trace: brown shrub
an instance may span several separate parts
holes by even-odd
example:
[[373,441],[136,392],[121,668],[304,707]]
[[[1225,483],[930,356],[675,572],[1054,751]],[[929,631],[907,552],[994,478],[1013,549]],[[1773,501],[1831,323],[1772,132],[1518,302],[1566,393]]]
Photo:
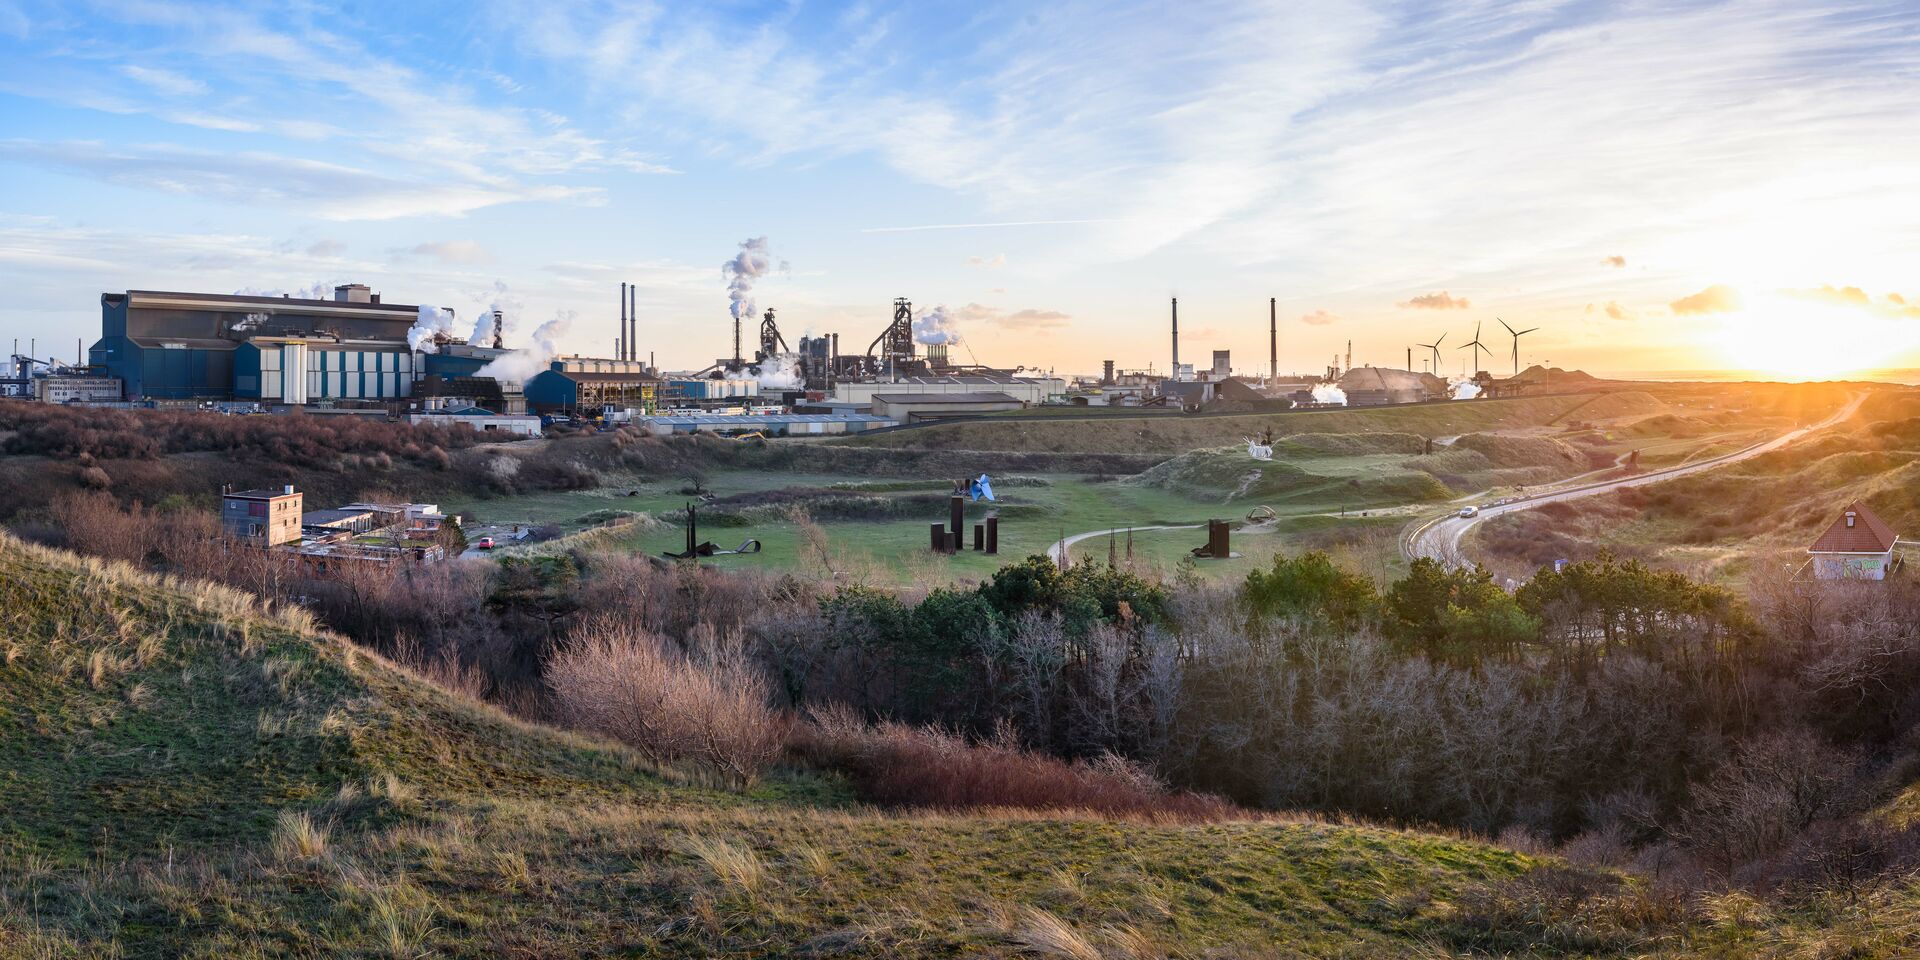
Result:
[[1246,818],[1246,812],[1218,796],[1171,790],[1143,768],[1110,753],[1094,761],[1070,761],[1022,750],[1007,728],[991,741],[976,743],[950,732],[895,723],[868,725],[849,709],[832,706],[816,712],[812,721],[795,733],[795,751],[809,762],[848,774],[862,798],[884,805],[950,810],[1001,808],[1050,811],[1087,811],[1110,816],[1173,822],[1208,822]]
[[602,617],[583,624],[548,664],[546,680],[553,695],[554,712],[565,723],[610,735],[660,763],[690,763],[712,771],[734,786],[749,785],[780,756],[790,724],[769,706],[769,683],[747,660],[738,643],[706,631],[696,644],[697,658],[681,652],[662,637],[633,624]]

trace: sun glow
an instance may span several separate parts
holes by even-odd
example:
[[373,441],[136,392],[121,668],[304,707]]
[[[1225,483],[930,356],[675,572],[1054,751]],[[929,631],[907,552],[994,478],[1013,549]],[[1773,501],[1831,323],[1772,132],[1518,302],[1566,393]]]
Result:
[[1728,363],[1737,369],[1791,378],[1824,379],[1885,367],[1916,346],[1916,320],[1867,305],[1839,304],[1784,295],[1770,295],[1756,298],[1737,312],[1722,315],[1714,340]]

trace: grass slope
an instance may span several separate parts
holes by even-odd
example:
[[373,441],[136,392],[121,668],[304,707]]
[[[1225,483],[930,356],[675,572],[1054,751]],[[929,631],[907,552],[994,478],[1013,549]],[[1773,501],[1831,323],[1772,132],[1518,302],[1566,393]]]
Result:
[[1291,413],[1208,416],[1150,415],[1130,418],[1048,421],[972,421],[834,440],[833,445],[903,449],[993,450],[1091,454],[1113,452],[1174,454],[1233,443],[1271,428],[1278,438],[1300,434],[1405,433],[1427,437],[1552,424],[1591,407],[1590,417],[1613,417],[1664,412],[1664,404],[1648,393],[1632,391],[1616,394],[1584,394],[1339,409]]
[[1870,397],[1855,418],[1804,442],[1733,465],[1668,481],[1495,518],[1475,529],[1466,547],[1470,556],[1487,558],[1506,573],[1518,575],[1558,557],[1588,557],[1601,548],[1673,567],[1740,578],[1757,558],[1772,554],[1803,561],[1803,551],[1849,502],[1863,502],[1905,537],[1920,529],[1920,391],[1885,389]]
[[438,689],[315,630],[298,615],[269,614],[226,589],[183,585],[0,538],[0,840],[0,955],[243,956],[853,955],[914,956],[1203,952],[1245,955],[1412,952],[1445,927],[1449,898],[1468,885],[1523,873],[1527,858],[1479,843],[1400,831],[1277,820],[1195,826],[1119,823],[1076,817],[893,815],[856,807],[820,778],[786,773],[745,797],[702,788],[646,769],[620,749],[530,726]]

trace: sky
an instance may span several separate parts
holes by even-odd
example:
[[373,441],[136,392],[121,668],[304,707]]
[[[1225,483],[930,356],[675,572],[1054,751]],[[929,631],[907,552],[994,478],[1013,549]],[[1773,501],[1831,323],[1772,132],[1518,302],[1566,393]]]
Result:
[[1442,370],[1459,373],[1477,325],[1493,355],[1478,366],[1508,373],[1518,328],[1520,361],[1609,373],[1738,369],[1799,378],[1920,365],[1920,5],[1802,2],[1658,3],[853,3],[224,3],[0,2],[0,338],[35,338],[60,357],[99,336],[99,293],[132,289],[291,293],[365,282],[391,302],[446,305],[464,319],[497,304],[519,338],[560,317],[565,350],[610,355],[622,280],[638,284],[641,348],[668,369],[692,369],[732,352],[727,263],[761,237],[768,267],[745,294],[758,309],[774,307],[788,339],[837,330],[844,352],[860,351],[887,326],[896,296],[951,318],[961,360],[1075,373],[1168,367],[1168,298],[1180,298],[1182,360],[1207,365],[1212,349],[1231,349],[1236,371],[1266,371],[1269,298],[1276,298],[1282,371],[1321,371],[1351,340],[1354,363],[1397,367],[1442,335]]

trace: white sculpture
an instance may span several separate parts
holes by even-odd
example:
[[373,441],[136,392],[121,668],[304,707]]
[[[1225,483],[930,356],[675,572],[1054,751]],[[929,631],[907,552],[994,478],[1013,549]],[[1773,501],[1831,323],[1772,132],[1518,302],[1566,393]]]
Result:
[[1273,455],[1272,445],[1264,445],[1254,438],[1247,438],[1248,455],[1255,460],[1268,461],[1272,459]]

